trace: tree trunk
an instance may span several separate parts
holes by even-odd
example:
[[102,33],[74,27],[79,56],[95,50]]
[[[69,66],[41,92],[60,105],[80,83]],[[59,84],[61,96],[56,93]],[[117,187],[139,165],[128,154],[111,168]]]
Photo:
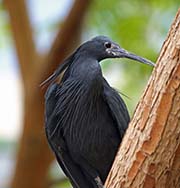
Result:
[[106,182],[106,187],[109,188],[180,188],[180,9],[179,9],[160,54],[155,68],[150,79],[146,89],[137,107],[131,122],[124,138]]
[[11,27],[18,57],[20,70],[22,78],[24,90],[24,109],[23,130],[19,145],[19,149],[17,155],[17,159],[15,173],[13,178],[11,188],[44,188],[48,186],[47,174],[50,163],[53,158],[49,147],[45,138],[44,125],[44,91],[39,86],[40,82],[46,77],[50,75],[55,68],[61,63],[64,58],[77,43],[80,38],[81,30],[84,17],[91,0],[83,1],[85,0],[76,0],[71,10],[59,32],[48,54],[43,58],[37,53],[34,41],[33,40],[33,35],[26,5],[25,0],[18,0],[14,1],[10,0],[4,0],[4,3],[9,14]]

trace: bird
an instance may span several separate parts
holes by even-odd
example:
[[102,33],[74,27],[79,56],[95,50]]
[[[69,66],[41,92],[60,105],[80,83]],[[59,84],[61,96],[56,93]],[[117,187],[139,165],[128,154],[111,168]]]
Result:
[[[81,45],[68,57],[59,66],[49,78],[47,78],[40,86],[49,85],[45,95],[45,130],[48,142],[60,166],[72,184],[73,188],[104,188],[104,184],[113,162],[123,137],[130,121],[130,117],[125,103],[119,93],[119,92],[112,88],[103,76],[100,64],[101,61],[108,58],[128,58],[149,65],[154,66],[154,63],[146,59],[129,52],[121,47],[106,36],[97,36],[85,42]],[[62,73],[63,75],[60,81],[56,81]]]

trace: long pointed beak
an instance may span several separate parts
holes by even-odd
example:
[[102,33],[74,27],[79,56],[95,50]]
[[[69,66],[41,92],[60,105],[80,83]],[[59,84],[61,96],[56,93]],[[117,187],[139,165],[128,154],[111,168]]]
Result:
[[132,53],[127,51],[124,49],[120,47],[118,48],[116,48],[114,52],[115,52],[116,56],[117,57],[122,58],[126,58],[130,59],[135,60],[144,64],[150,65],[151,66],[155,66],[155,64],[149,60],[146,59],[142,57],[136,55]]

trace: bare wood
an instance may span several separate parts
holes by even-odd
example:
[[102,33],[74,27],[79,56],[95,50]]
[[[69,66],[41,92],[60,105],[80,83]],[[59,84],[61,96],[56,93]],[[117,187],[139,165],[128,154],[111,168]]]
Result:
[[127,131],[112,168],[106,182],[106,187],[111,188],[180,188],[180,8],[172,25],[166,40],[164,43],[155,68],[150,79],[146,89],[137,107],[132,120]]
[[4,3],[7,10],[8,10],[13,37],[15,43],[17,54],[18,56],[20,69],[23,80],[25,86],[29,84],[31,73],[33,68],[33,64],[35,60],[37,54],[36,53],[35,44],[33,39],[33,35],[31,25],[29,18],[27,9],[26,4],[24,0],[14,0],[16,1],[10,0],[4,0]]

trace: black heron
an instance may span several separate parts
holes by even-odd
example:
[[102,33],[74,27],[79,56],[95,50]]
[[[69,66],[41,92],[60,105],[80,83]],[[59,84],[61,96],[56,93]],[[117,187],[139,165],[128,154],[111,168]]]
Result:
[[[144,58],[138,56],[125,50],[107,37],[103,36],[98,36],[84,43],[61,64],[50,77],[41,84],[42,85],[49,83],[50,85],[45,96],[45,103],[46,107],[45,114],[45,130],[49,144],[54,153],[59,164],[66,175],[70,179],[71,183],[74,188],[102,188],[112,164],[119,146],[127,128],[130,120],[128,112],[125,104],[118,92],[110,86],[103,76],[99,62],[104,59],[109,58],[128,58],[150,65],[155,66],[152,62]],[[60,82],[55,82],[62,72],[64,72],[63,76]]]

